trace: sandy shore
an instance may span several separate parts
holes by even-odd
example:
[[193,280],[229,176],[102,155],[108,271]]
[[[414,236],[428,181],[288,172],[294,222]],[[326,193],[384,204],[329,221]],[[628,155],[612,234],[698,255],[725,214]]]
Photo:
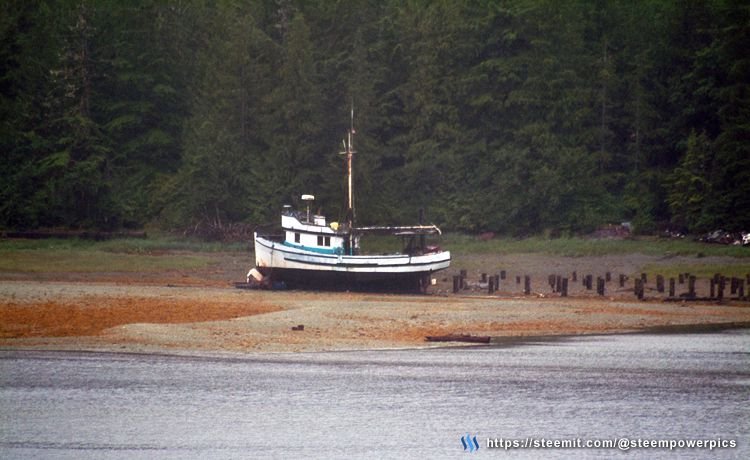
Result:
[[[724,304],[689,302],[638,301],[634,298],[580,296],[571,298],[528,296],[506,293],[499,296],[473,295],[393,295],[383,294],[249,291],[217,286],[213,282],[203,286],[103,281],[0,280],[0,347],[141,352],[218,351],[249,352],[282,352],[415,347],[435,345],[425,341],[425,336],[451,334],[489,335],[500,340],[504,337],[623,333],[653,328],[693,325],[750,324],[750,305],[734,302]],[[302,324],[304,330],[292,330]]]

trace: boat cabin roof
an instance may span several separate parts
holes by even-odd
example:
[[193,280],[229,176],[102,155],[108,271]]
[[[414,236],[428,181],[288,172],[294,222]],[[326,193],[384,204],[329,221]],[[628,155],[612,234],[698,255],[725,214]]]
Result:
[[355,231],[359,233],[384,234],[399,236],[428,235],[435,234],[441,234],[440,229],[434,225],[419,225],[417,226],[382,226],[360,227],[355,228]]

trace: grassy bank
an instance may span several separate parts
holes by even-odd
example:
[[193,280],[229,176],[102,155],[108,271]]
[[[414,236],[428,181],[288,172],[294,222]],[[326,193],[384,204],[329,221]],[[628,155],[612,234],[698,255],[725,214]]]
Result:
[[[167,236],[158,236],[145,239],[116,239],[104,241],[95,241],[75,239],[22,240],[0,239],[0,271],[36,273],[47,272],[149,272],[200,269],[219,263],[219,254],[232,253],[250,259],[251,242],[230,244]],[[597,240],[577,238],[548,239],[535,237],[525,239],[499,238],[483,241],[470,235],[448,234],[434,242],[451,251],[457,263],[462,256],[500,256],[516,254],[534,254],[565,257],[610,256],[637,254],[660,257],[679,256],[691,257],[694,262],[685,265],[684,260],[671,265],[660,263],[659,268],[667,276],[687,272],[702,276],[709,276],[716,272],[739,276],[750,271],[750,247],[714,245],[685,240],[638,239],[620,240]],[[401,244],[396,237],[363,237],[363,250],[374,253],[391,253],[401,250]],[[733,257],[736,261],[728,273],[726,265],[718,266],[715,261],[701,260],[705,257]],[[643,267],[643,271],[651,271],[649,267]]]
[[[688,256],[700,258],[710,256],[750,258],[750,247],[709,244],[682,239],[639,238],[620,240],[573,238],[564,238],[550,239],[539,237],[533,237],[521,239],[498,237],[483,242],[475,236],[459,234],[447,234],[439,238],[431,240],[456,254],[492,254],[499,255],[522,254],[539,254],[570,257],[640,254],[654,256]],[[364,250],[380,253],[399,251],[400,247],[398,239],[391,237],[368,236],[362,243]]]
[[238,252],[247,251],[252,246],[252,242],[242,243],[231,243],[211,242],[190,238],[183,238],[172,236],[158,236],[146,238],[128,238],[97,241],[76,238],[64,239],[0,239],[0,254],[4,251],[25,250],[77,250],[98,251],[116,253],[139,254],[155,254],[167,251],[179,251],[203,253],[222,252]]
[[98,242],[77,239],[19,240],[0,240],[0,271],[33,273],[52,272],[74,272],[78,273],[97,272],[154,272],[172,270],[187,270],[205,268],[215,263],[211,253],[240,250],[232,246],[188,240],[165,238],[155,239],[118,239]]
[[15,272],[38,273],[48,272],[55,273],[69,272],[73,273],[102,272],[154,272],[172,270],[187,270],[208,267],[213,261],[208,257],[197,255],[165,255],[129,254],[107,252],[103,251],[78,249],[60,250],[26,250],[0,251],[0,272]]
[[454,252],[470,254],[493,253],[500,255],[530,253],[575,257],[632,254],[636,253],[655,256],[693,256],[699,258],[709,256],[744,257],[750,258],[750,247],[709,244],[682,239],[665,239],[643,238],[619,240],[572,238],[549,239],[538,237],[532,237],[523,239],[503,238],[496,238],[486,241],[482,241],[473,236],[450,234],[443,238],[442,245]]

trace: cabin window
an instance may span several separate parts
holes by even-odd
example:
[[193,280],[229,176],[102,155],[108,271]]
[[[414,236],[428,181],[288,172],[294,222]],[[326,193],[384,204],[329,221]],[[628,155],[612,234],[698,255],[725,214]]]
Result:
[[295,238],[295,243],[300,243],[300,233],[295,233],[294,240]]
[[324,239],[324,245],[328,247],[331,245],[330,238],[331,237],[326,236]]
[[319,246],[323,246],[324,242],[324,241],[323,237],[319,235],[317,238],[317,245]]

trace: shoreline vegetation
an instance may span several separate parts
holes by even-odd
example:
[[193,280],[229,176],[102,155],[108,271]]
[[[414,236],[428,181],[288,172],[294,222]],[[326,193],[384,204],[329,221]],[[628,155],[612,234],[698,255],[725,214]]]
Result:
[[[225,243],[182,238],[173,236],[159,236],[150,238],[123,238],[98,241],[77,238],[32,240],[28,239],[0,239],[0,277],[3,273],[150,272],[169,270],[187,270],[204,268],[221,263],[219,254],[229,254],[239,259],[246,258],[248,267],[252,262],[252,241]],[[534,237],[523,239],[500,237],[484,240],[465,234],[447,234],[438,242],[453,253],[454,260],[451,269],[468,264],[470,269],[477,263],[462,259],[482,255],[501,257],[525,254],[570,258],[620,256],[636,254],[658,258],[658,263],[645,264],[632,273],[663,271],[664,276],[688,273],[710,276],[718,272],[738,277],[750,272],[750,247],[710,244],[684,239],[661,239],[650,237],[639,237],[623,239],[552,238]],[[396,252],[400,249],[396,240],[392,238],[370,236],[362,250],[373,253]],[[722,258],[718,264],[714,258]]]
[[[633,239],[625,240],[588,240],[576,238],[514,240],[499,237],[485,242],[468,236],[446,234],[440,243],[454,255],[451,269],[436,274],[436,285],[425,296],[377,293],[282,291],[250,291],[234,289],[233,282],[243,280],[253,261],[249,244],[220,244],[166,237],[97,241],[0,239],[0,349],[47,349],[137,352],[283,352],[426,347],[425,336],[461,334],[492,337],[492,343],[583,335],[640,332],[696,332],[718,328],[750,327],[750,302],[729,294],[722,300],[667,302],[652,284],[657,273],[669,277],[688,272],[698,277],[697,292],[706,297],[713,273],[744,279],[750,271],[750,248],[721,246],[682,240]],[[571,274],[599,276],[611,272],[612,280],[603,296],[572,282],[569,297],[560,297],[546,282],[550,273]],[[479,281],[482,273],[492,274],[507,269],[509,277],[492,296]],[[472,287],[454,295],[451,289],[451,277],[464,269]],[[633,295],[632,280],[643,272],[649,277],[644,301]],[[533,288],[528,296],[514,279],[522,274],[533,279]],[[621,288],[616,281],[620,273],[631,283]],[[680,293],[686,285],[677,285]]]
[[[633,237],[617,239],[573,237],[547,238],[538,236],[526,238],[496,237],[484,240],[472,235],[456,233],[447,233],[438,242],[455,253],[464,254],[491,253],[495,255],[522,254],[527,253],[571,257],[616,255],[636,253],[666,257],[683,256],[692,256],[698,259],[711,256],[731,257],[750,260],[750,248],[736,245],[709,244],[684,238]],[[0,238],[0,253],[12,257],[14,252],[29,251],[65,251],[96,252],[117,254],[160,255],[166,252],[187,253],[247,252],[252,250],[252,240],[228,243],[167,235],[160,235],[155,237],[141,238],[116,238],[97,241],[83,238],[60,238],[38,239]],[[376,253],[398,251],[399,247],[393,238],[373,235],[363,242],[363,250]],[[10,269],[6,266],[0,266],[0,271]]]

